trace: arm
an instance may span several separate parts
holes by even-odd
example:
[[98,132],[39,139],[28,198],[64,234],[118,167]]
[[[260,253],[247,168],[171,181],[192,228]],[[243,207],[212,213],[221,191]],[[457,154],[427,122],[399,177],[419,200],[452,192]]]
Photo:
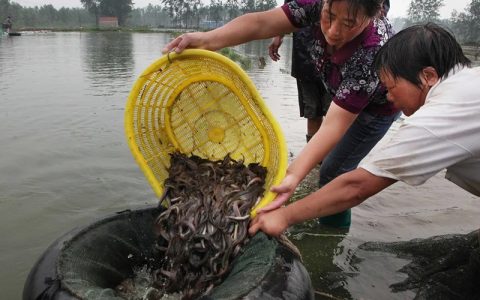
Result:
[[322,188],[311,194],[285,207],[269,212],[260,214],[250,223],[249,234],[254,235],[259,229],[270,235],[277,236],[283,232],[290,226],[313,218],[331,215],[355,206],[361,203],[369,197],[377,193],[396,182],[396,180],[389,178],[376,176],[363,169],[359,168],[342,175],[338,177]]
[[259,212],[272,210],[277,208],[287,201],[303,178],[321,161],[325,158],[328,153],[333,149],[340,140],[356,118],[357,114],[351,113],[332,102],[329,108],[326,116],[320,128],[307,145],[302,150],[296,159],[288,167],[285,178],[280,185],[272,187],[272,191],[278,193],[277,197],[271,203],[260,210]]
[[299,179],[298,184],[313,168],[313,167],[325,158],[330,151],[334,148],[354,121],[358,115],[350,112],[344,109],[332,102],[329,108],[321,127],[303,149],[298,156],[290,165],[287,172],[294,175]]
[[208,32],[200,32],[188,33],[181,35],[165,46],[162,52],[167,52],[173,50],[180,52],[187,48],[198,48],[212,50],[217,50],[225,47],[237,45],[254,40],[269,38],[291,32],[296,29],[291,23],[281,8],[279,7],[265,12],[249,13],[236,18],[223,26]]

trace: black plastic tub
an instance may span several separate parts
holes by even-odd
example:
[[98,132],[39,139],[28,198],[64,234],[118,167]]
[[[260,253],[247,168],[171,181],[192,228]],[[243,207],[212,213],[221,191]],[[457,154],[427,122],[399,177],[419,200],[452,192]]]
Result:
[[[24,286],[23,299],[122,299],[110,293],[105,295],[104,290],[112,289],[125,279],[133,277],[134,270],[146,266],[153,268],[158,267],[154,252],[155,237],[153,231],[153,222],[161,211],[158,207],[124,211],[102,219],[84,227],[77,228],[60,237],[46,250],[33,267]],[[237,257],[233,263],[231,272],[220,285],[213,289],[207,299],[313,299],[313,292],[309,276],[304,266],[294,252],[276,240],[260,232],[245,246],[243,254]]]

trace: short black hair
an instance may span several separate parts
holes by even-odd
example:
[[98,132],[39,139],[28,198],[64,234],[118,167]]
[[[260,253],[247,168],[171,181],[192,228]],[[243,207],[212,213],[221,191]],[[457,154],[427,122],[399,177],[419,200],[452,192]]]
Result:
[[464,54],[462,49],[452,34],[445,29],[438,25],[433,23],[429,23],[421,25],[416,25],[406,28],[395,35],[382,46],[375,56],[374,67],[378,74],[382,71],[388,71],[395,79],[400,77],[420,87],[421,83],[419,75],[424,68],[430,66],[434,68],[440,78],[447,74],[457,65],[470,66],[471,62]]
[[325,0],[325,2],[328,2],[329,8],[330,9],[333,2],[338,1],[345,1],[349,4],[349,8],[348,15],[354,17],[355,19],[357,15],[360,10],[363,9],[366,16],[370,18],[375,17],[381,9],[382,7],[382,0]]

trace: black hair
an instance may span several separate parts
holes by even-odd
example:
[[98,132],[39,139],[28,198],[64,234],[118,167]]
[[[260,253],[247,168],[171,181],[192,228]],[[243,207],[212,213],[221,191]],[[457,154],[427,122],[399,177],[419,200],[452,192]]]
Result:
[[465,66],[470,66],[471,62],[464,54],[462,49],[452,34],[437,24],[432,23],[428,23],[423,25],[417,25],[406,28],[395,35],[382,46],[375,56],[374,67],[378,74],[382,71],[386,71],[392,75],[394,79],[401,77],[418,86],[421,86],[420,73],[425,67],[433,67],[440,78],[447,74],[458,64]]
[[383,0],[325,0],[328,4],[329,10],[330,10],[333,2],[338,1],[345,1],[349,4],[349,8],[348,15],[356,19],[358,12],[363,9],[363,11],[367,17],[372,18],[376,16],[381,9]]

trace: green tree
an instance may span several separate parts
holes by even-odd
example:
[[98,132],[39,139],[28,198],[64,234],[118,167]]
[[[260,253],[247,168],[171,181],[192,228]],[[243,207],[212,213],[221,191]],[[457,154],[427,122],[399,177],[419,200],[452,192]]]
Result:
[[146,8],[138,8],[133,10],[130,17],[128,21],[129,25],[136,26],[156,27],[155,28],[161,27],[165,27],[170,25],[171,21],[167,11],[162,6],[149,4]]
[[472,23],[476,24],[477,25],[477,29],[480,29],[480,0],[472,0],[467,9],[470,15]]
[[408,11],[408,23],[411,24],[423,23],[431,21],[438,21],[440,16],[439,9],[444,5],[442,0],[411,0]]
[[0,20],[2,23],[4,19],[8,16],[10,7],[10,3],[9,0],[0,0]]
[[101,0],[80,0],[82,4],[89,12],[95,16],[95,22],[97,28],[99,24],[98,22],[100,14],[100,4]]
[[211,20],[216,22],[217,26],[223,19],[223,8],[224,8],[222,0],[211,0],[211,3],[209,7],[210,14],[210,18]]
[[100,16],[113,16],[117,17],[120,26],[124,26],[127,19],[133,7],[133,3],[132,0],[80,0],[83,6],[91,13],[95,16],[97,28],[98,26],[98,20]]
[[49,27],[53,27],[56,25],[57,21],[57,12],[55,8],[50,4],[49,5],[45,5],[41,7],[38,11],[38,15],[41,23],[45,24]]
[[227,11],[229,20],[233,19],[239,15],[240,13],[240,0],[226,0],[225,6],[226,6]]
[[452,29],[459,40],[464,43],[471,44],[480,45],[480,0],[472,0],[470,4],[467,7],[464,12],[459,13],[456,11],[453,12],[450,20]]
[[101,15],[108,16],[113,16],[117,17],[120,26],[124,26],[127,18],[132,10],[133,4],[132,0],[100,0],[100,11]]
[[257,11],[265,11],[273,8],[277,6],[277,4],[275,0],[258,0],[257,3],[256,7]]
[[252,12],[256,11],[256,1],[254,0],[241,0],[241,10],[245,13]]
[[195,26],[198,27],[200,22],[201,15],[198,13],[200,12],[203,5],[201,1],[202,0],[190,0],[188,4],[189,4],[189,8],[187,11],[186,19],[190,20],[190,25],[191,27]]
[[161,0],[161,2],[165,7],[171,19],[178,25],[180,21],[181,8],[183,5],[184,0]]

